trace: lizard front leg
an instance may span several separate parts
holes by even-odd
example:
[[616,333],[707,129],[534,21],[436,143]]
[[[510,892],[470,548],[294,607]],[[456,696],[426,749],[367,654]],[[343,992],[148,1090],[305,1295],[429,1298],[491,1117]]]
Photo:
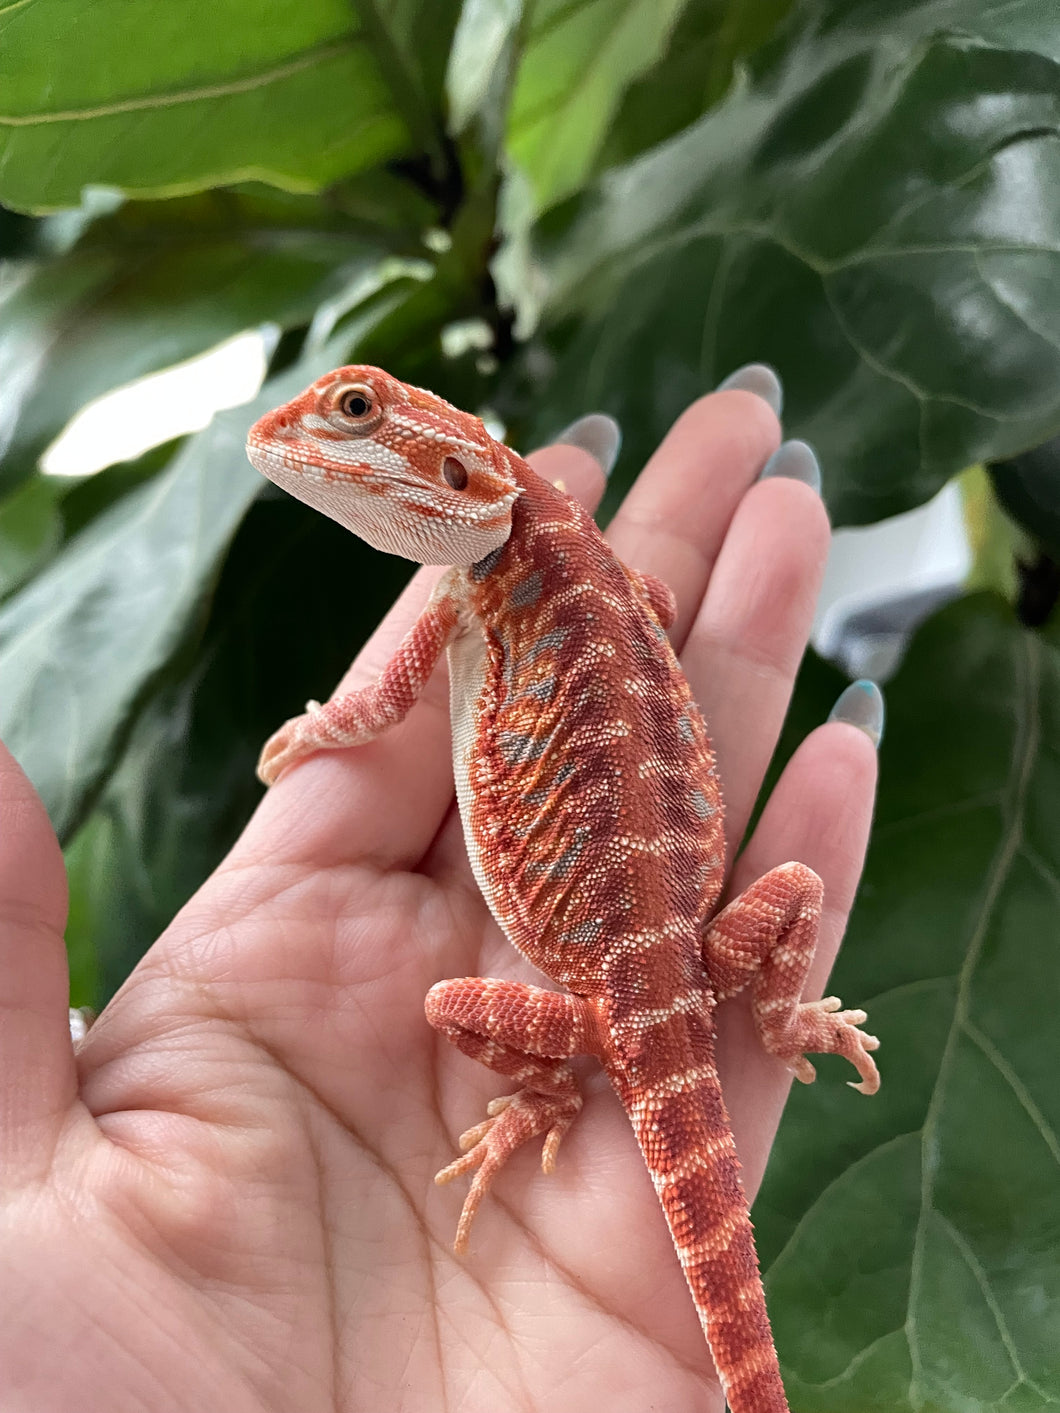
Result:
[[310,702],[306,713],[290,719],[273,734],[263,748],[257,767],[258,777],[270,786],[283,770],[321,749],[338,749],[364,744],[404,719],[425,686],[439,658],[453,636],[459,620],[459,605],[449,574],[440,581],[430,601],[384,669],[378,681],[358,691],[334,698],[322,705]]
[[791,862],[769,871],[717,914],[706,929],[703,942],[704,961],[718,1001],[724,1000],[753,985],[752,1012],[763,1048],[787,1062],[799,1080],[809,1083],[816,1077],[813,1065],[805,1058],[806,1052],[843,1054],[851,1061],[862,1078],[852,1086],[869,1095],[879,1088],[879,1073],[869,1051],[877,1049],[879,1040],[857,1028],[867,1019],[864,1010],[843,1010],[837,997],[804,1003],[799,1000],[816,947],[823,893],[821,880],[807,865]]
[[677,617],[677,604],[675,595],[666,583],[656,576],[625,567],[628,575],[638,591],[655,614],[664,630],[672,627]]
[[583,998],[513,982],[478,978],[464,978],[437,983],[428,993],[425,1004],[428,1021],[465,1054],[523,1085],[516,1093],[493,1100],[487,1107],[488,1118],[463,1134],[459,1141],[463,1156],[440,1171],[434,1180],[443,1184],[471,1170],[476,1172],[459,1220],[454,1247],[459,1254],[466,1248],[471,1222],[494,1177],[512,1153],[531,1138],[545,1133],[541,1167],[545,1173],[553,1172],[558,1144],[581,1108],[581,1097],[568,1060],[576,1054],[602,1054],[597,1014]]

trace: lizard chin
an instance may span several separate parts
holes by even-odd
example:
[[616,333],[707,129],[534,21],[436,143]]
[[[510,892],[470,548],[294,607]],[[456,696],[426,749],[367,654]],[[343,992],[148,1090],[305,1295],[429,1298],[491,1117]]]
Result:
[[248,445],[248,456],[255,468],[282,489],[341,524],[376,549],[423,564],[471,566],[499,548],[508,540],[512,526],[512,506],[519,493],[517,487],[497,477],[495,492],[488,499],[481,496],[465,497],[458,491],[417,485],[415,481],[395,478],[377,472],[362,477],[346,469],[336,472],[252,441]]

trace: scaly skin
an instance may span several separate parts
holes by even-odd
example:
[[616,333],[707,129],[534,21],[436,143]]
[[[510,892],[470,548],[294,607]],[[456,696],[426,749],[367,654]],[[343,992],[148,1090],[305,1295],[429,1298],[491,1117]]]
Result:
[[475,1174],[458,1226],[456,1249],[464,1249],[473,1215],[499,1168],[525,1140],[541,1135],[545,1171],[582,1104],[569,1059],[588,1053],[600,1059],[634,1126],[733,1413],[779,1413],[787,1407],[766,1312],[746,1201],[713,1055],[715,1005],[749,986],[761,1043],[807,1081],[815,1076],[806,1051],[842,1053],[856,1066],[866,1094],[879,1083],[862,1011],[841,1011],[837,1000],[800,1004],[822,907],[820,879],[798,862],[775,868],[717,914],[726,865],[721,790],[705,726],[665,634],[673,607],[666,587],[621,565],[582,508],[487,434],[479,420],[372,367],[348,367],[328,375],[251,429],[248,454],[264,474],[379,547],[423,562],[453,565],[377,684],[288,721],[267,743],[258,769],[265,782],[317,750],[363,744],[404,717],[445,647],[449,652],[454,768],[469,857],[485,899],[511,942],[565,993],[474,977],[440,982],[427,994],[427,1018],[461,1050],[520,1086],[489,1106],[487,1118],[461,1138],[462,1155],[437,1180]]

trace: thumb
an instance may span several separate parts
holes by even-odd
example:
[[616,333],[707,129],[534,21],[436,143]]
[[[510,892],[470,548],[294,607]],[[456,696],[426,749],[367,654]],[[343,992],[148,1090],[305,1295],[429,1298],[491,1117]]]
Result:
[[9,752],[0,743],[0,1142],[5,1180],[23,1181],[48,1162],[60,1127],[76,1095],[76,1074],[68,1020],[68,976],[63,934],[68,900],[62,855],[41,800]]

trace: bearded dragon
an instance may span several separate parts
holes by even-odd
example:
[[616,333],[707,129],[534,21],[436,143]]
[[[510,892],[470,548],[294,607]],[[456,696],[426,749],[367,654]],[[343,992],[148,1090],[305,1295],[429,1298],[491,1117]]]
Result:
[[665,585],[620,563],[583,507],[489,435],[480,420],[371,366],[335,370],[256,423],[247,440],[250,459],[265,476],[382,550],[448,568],[419,618],[375,684],[290,719],[267,741],[258,768],[265,784],[314,751],[364,744],[405,717],[447,649],[456,792],[472,869],[492,914],[514,946],[563,991],[479,977],[439,981],[426,996],[426,1019],[462,1051],[519,1086],[459,1140],[463,1154],[438,1175],[438,1182],[474,1174],[457,1229],[456,1250],[464,1250],[474,1214],[505,1160],[523,1143],[540,1135],[546,1173],[582,1104],[569,1059],[590,1054],[601,1062],[632,1123],[733,1413],[777,1413],[788,1408],[774,1349],[738,1162],[715,1062],[715,1009],[748,987],[760,1043],[806,1082],[815,1076],[806,1051],[843,1054],[857,1067],[862,1092],[875,1093],[879,1080],[861,1010],[841,1010],[839,1000],[799,1001],[817,937],[823,886],[811,869],[793,861],[770,871],[718,912],[726,865],[721,788],[708,732],[667,637],[675,602]]

